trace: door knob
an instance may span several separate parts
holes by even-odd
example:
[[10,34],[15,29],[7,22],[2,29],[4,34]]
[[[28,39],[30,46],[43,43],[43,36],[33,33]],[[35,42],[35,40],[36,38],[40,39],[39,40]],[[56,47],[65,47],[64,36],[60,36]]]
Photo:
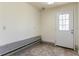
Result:
[[74,32],[74,30],[71,30],[72,35]]

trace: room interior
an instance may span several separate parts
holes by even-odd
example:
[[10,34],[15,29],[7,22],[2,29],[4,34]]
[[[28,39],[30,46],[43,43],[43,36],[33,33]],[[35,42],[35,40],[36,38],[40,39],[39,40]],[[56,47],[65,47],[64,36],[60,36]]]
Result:
[[79,27],[79,20],[78,22],[79,16],[79,10],[78,12],[79,7],[79,3],[77,2],[0,2],[0,55],[3,56],[78,56],[79,54],[79,31],[78,25]]

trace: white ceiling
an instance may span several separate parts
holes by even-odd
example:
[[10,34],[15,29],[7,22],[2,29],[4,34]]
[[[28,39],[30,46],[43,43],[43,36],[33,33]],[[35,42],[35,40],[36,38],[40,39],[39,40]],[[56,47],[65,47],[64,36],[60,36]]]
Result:
[[30,4],[31,4],[37,8],[39,9],[44,8],[56,7],[57,6],[69,3],[70,2],[55,2],[52,4],[48,5],[48,3],[46,2],[30,2]]

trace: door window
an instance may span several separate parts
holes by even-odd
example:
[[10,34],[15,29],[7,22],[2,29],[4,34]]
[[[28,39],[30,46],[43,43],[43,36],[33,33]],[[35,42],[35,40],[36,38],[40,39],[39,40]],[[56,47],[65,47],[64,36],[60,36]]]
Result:
[[60,14],[59,17],[59,30],[63,30],[68,31],[69,29],[69,14]]

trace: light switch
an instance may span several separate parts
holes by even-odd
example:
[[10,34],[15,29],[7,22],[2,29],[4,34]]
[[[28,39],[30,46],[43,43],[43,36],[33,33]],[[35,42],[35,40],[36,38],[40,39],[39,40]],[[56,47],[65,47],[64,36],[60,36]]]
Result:
[[6,26],[3,26],[3,30],[6,30]]

